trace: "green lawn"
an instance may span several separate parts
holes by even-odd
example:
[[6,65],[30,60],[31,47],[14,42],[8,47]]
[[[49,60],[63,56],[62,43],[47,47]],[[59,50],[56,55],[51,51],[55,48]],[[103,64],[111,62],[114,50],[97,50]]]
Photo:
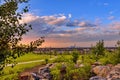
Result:
[[[51,57],[49,55],[45,55],[41,54],[42,55],[38,54],[29,53],[27,54],[26,54],[16,59],[16,62],[24,62],[37,60],[43,60],[47,58],[48,59]],[[52,59],[54,57],[52,54]]]

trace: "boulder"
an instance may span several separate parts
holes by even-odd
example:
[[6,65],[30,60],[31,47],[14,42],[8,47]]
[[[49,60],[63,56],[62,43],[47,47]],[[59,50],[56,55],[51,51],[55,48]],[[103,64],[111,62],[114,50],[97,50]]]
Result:
[[114,66],[107,76],[107,80],[120,80],[120,64],[119,64],[115,66]]
[[106,66],[97,66],[93,68],[92,71],[92,72],[98,76],[105,77],[106,77],[109,72],[110,72],[111,68],[112,67]]

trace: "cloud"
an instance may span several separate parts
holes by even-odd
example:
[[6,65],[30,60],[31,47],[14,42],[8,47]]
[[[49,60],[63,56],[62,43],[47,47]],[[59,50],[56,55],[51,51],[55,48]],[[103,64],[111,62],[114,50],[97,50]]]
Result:
[[96,27],[98,25],[96,24],[91,22],[78,20],[73,20],[75,21],[67,21],[66,24],[67,27]]
[[105,25],[101,25],[99,21],[102,21],[98,19],[98,22],[96,19],[95,22],[91,22],[87,20],[70,20],[69,17],[70,16],[66,17],[66,16],[62,14],[63,15],[57,14],[59,15],[42,16],[38,16],[28,13],[30,14],[24,14],[23,19],[21,22],[26,22],[30,24],[32,24],[33,30],[32,30],[26,35],[23,37],[27,40],[31,38],[31,40],[38,38],[42,36],[43,36],[47,37],[45,39],[50,43],[56,43],[60,44],[67,43],[75,43],[84,42],[97,41],[103,39],[107,41],[116,40],[120,39],[118,34],[120,31],[120,22],[115,22]]
[[47,24],[52,25],[56,25],[60,26],[60,25],[64,24],[64,23],[66,20],[66,16],[62,15],[55,16],[53,15],[51,16],[43,16],[39,18],[43,19]]
[[113,30],[120,31],[120,22],[114,22],[109,25],[111,30]]
[[109,15],[108,20],[114,20],[115,18],[115,16],[110,16]]
[[67,27],[73,27],[78,26],[79,22],[78,20],[73,20],[75,21],[68,20],[66,24]]
[[22,20],[20,20],[20,23],[29,23],[39,18],[39,16],[34,16],[34,15],[30,13],[26,13],[22,15]]
[[116,11],[110,11],[109,14],[112,14]]
[[98,26],[94,24],[89,22],[83,21],[79,23],[78,26],[83,27],[93,27]]
[[103,3],[104,6],[108,6],[110,4],[108,3]]
[[94,24],[97,25],[97,26],[102,24],[102,22],[101,18],[96,18]]
[[68,18],[71,18],[73,16],[70,14],[68,14]]

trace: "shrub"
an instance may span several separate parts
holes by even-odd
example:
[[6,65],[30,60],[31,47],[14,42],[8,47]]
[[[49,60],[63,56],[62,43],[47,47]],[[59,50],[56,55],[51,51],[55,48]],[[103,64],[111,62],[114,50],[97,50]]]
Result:
[[97,45],[92,48],[92,53],[94,53],[96,58],[96,62],[100,57],[98,56],[102,56],[100,55],[104,56],[104,52],[105,50],[104,45],[104,41],[102,40],[98,42],[95,44]]
[[79,57],[79,55],[77,51],[74,51],[72,54],[72,60],[75,64],[76,63]]
[[[87,64],[86,66],[86,63],[83,67],[77,68],[76,68],[74,63],[72,62],[65,62],[64,64],[66,67],[66,74],[64,76],[65,78],[63,79],[68,80],[88,80],[90,75],[91,66]],[[60,80],[60,70],[63,64],[61,63],[59,63],[56,65],[57,66],[51,69],[51,73],[53,76],[53,80]]]

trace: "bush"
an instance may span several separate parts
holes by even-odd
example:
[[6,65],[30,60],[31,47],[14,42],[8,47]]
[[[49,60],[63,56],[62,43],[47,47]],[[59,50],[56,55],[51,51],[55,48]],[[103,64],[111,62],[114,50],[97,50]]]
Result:
[[72,54],[72,61],[75,63],[77,63],[77,61],[79,57],[79,55],[77,51],[74,51]]
[[[66,74],[64,76],[65,78],[63,79],[68,80],[88,80],[90,75],[91,66],[90,65],[86,65],[86,63],[83,67],[77,68],[76,68],[74,63],[72,62],[65,62],[64,64],[66,67]],[[61,63],[59,63],[56,65],[57,66],[51,69],[51,73],[53,76],[53,80],[60,80],[60,70],[63,64]]]
[[96,46],[92,47],[92,53],[94,53],[96,58],[95,57],[96,61],[99,60],[100,57],[98,56],[104,56],[105,49],[104,46],[104,41],[102,40],[98,42],[97,41]]

